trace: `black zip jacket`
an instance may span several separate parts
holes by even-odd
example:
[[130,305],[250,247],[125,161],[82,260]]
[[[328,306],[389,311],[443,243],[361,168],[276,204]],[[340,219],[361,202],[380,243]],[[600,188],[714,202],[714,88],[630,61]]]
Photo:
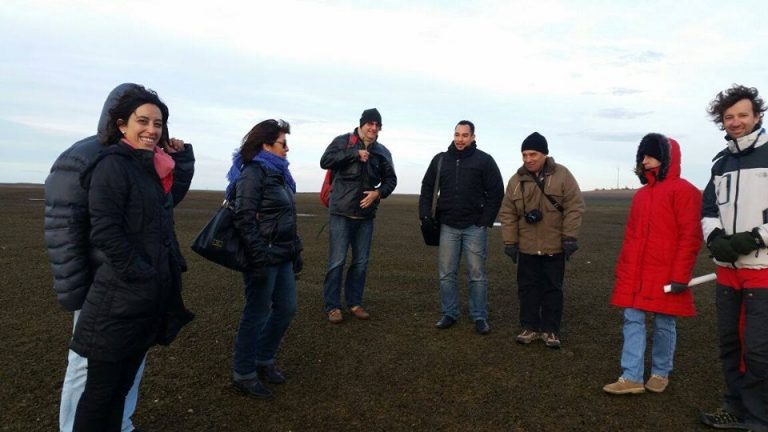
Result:
[[[358,154],[359,150],[365,149],[362,139],[358,136],[357,145],[348,148],[350,133],[335,138],[322,155],[320,163],[321,168],[334,170],[329,209],[331,214],[353,218],[366,219],[374,218],[379,202],[364,209],[360,207],[360,202],[364,196],[363,191],[369,191],[378,190],[381,199],[388,197],[394,190],[397,184],[397,179],[391,155],[388,149],[376,140],[368,146],[369,158],[366,164],[361,162]],[[353,133],[357,134],[357,127]]]
[[437,204],[436,219],[441,223],[461,230],[472,225],[492,227],[498,213],[504,193],[504,186],[500,171],[493,158],[488,154],[478,149],[475,141],[459,153],[452,141],[448,150],[435,156],[432,160],[423,178],[419,204],[419,218],[431,217],[431,207],[437,170],[438,160],[443,157],[439,182],[439,196]]
[[71,348],[83,357],[105,361],[119,361],[127,356],[145,351],[154,344],[168,344],[173,340],[182,326],[192,320],[193,314],[184,307],[181,297],[181,272],[185,265],[179,249],[174,229],[172,194],[165,194],[155,171],[152,152],[134,149],[121,142],[107,147],[81,177],[82,184],[88,187],[88,203],[90,214],[90,240],[95,260],[99,263],[75,328]]
[[257,161],[247,163],[236,183],[234,207],[235,216],[234,223],[236,229],[245,243],[246,255],[251,267],[255,269],[294,260],[302,249],[302,243],[298,236],[294,193],[286,183],[282,174],[266,167]]

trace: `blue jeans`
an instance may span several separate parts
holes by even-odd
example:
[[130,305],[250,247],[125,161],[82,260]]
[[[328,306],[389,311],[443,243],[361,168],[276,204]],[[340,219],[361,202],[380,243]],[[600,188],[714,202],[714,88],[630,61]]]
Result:
[[288,261],[277,265],[265,267],[262,274],[257,279],[247,273],[243,274],[245,286],[245,303],[235,341],[233,377],[237,380],[254,379],[257,375],[256,366],[274,364],[277,351],[285,333],[295,315],[297,307],[296,285],[292,262]]
[[[59,419],[59,432],[72,432],[75,414],[81,396],[84,390],[87,379],[87,358],[81,356],[69,349],[67,368],[62,389]],[[122,432],[130,432],[134,430],[131,418],[135,411],[137,403],[138,391],[144,369],[146,357],[137,371],[133,385],[126,397],[121,428]],[[74,324],[78,320],[80,310],[74,312]]]
[[362,305],[363,296],[374,225],[373,219],[353,219],[337,215],[330,215],[329,226],[330,235],[329,244],[329,261],[324,283],[324,307],[326,312],[334,309],[341,308],[340,294],[341,288],[341,281],[348,249],[351,245],[352,259],[346,275],[344,286],[344,294],[348,308]]
[[[627,307],[624,311],[624,343],[621,357],[622,377],[630,381],[639,382],[644,382],[644,356],[646,345],[645,312]],[[667,378],[673,367],[673,361],[676,343],[676,316],[654,313],[652,357],[652,375],[658,375]]]
[[440,231],[440,242],[438,256],[438,271],[439,277],[442,313],[455,319],[459,318],[459,293],[457,277],[461,255],[464,254],[468,280],[469,302],[469,313],[472,320],[488,319],[487,302],[488,281],[485,266],[487,251],[487,228],[473,225],[463,229],[459,229],[443,224]]

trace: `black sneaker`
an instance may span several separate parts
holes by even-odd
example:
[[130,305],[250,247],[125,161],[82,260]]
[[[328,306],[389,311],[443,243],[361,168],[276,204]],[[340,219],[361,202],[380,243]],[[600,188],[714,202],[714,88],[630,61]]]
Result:
[[263,399],[267,399],[272,397],[272,392],[261,383],[258,378],[251,378],[253,379],[241,380],[233,380],[232,382],[234,387],[241,392],[251,397]]
[[269,365],[257,366],[257,372],[260,379],[272,384],[281,384],[286,382],[286,379],[284,375],[273,363]]
[[710,413],[701,412],[699,416],[702,423],[711,427],[719,429],[732,429],[749,430],[749,427],[744,423],[742,419],[721,408],[720,408],[714,412]]
[[475,328],[477,333],[481,335],[486,335],[491,332],[489,331],[491,330],[487,320],[483,319],[479,319],[475,321]]
[[439,329],[446,329],[451,327],[456,321],[455,319],[447,315],[445,315],[434,325]]

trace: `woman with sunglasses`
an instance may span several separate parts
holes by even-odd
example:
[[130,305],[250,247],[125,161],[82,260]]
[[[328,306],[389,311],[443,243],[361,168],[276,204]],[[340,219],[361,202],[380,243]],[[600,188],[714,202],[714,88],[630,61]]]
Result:
[[297,306],[296,277],[302,266],[301,252],[302,243],[297,233],[295,200],[296,184],[288,168],[287,154],[289,150],[286,137],[290,132],[290,125],[282,120],[269,120],[258,123],[246,134],[238,151],[234,153],[232,166],[228,174],[227,198],[234,199],[235,227],[243,241],[250,267],[243,275],[245,290],[245,302],[234,345],[233,386],[250,397],[269,398],[273,393],[262,383],[279,384],[285,382],[285,377],[275,364],[276,355],[281,341],[295,314]]

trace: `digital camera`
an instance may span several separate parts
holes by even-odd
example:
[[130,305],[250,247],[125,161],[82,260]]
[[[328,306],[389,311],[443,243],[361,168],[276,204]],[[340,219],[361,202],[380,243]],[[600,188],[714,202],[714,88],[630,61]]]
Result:
[[534,209],[532,210],[527,212],[524,216],[526,222],[530,224],[535,224],[539,222],[543,219],[543,215],[541,211],[538,209]]

